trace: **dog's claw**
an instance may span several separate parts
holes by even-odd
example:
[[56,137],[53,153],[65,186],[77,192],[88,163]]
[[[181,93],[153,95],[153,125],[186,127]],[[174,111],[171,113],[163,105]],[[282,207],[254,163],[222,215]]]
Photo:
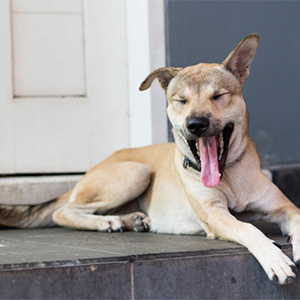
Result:
[[277,275],[273,275],[272,280],[277,283],[278,283],[278,279]]
[[150,227],[148,223],[144,222],[143,223],[145,231],[149,231]]
[[289,243],[291,242],[291,236],[289,235],[287,235],[286,242]]
[[293,272],[298,273],[299,270],[298,269],[295,265],[292,265],[290,266],[293,271]]
[[108,227],[107,230],[108,233],[110,233],[114,230],[110,227]]
[[288,284],[290,284],[294,282],[294,278],[292,276],[288,276],[285,283]]

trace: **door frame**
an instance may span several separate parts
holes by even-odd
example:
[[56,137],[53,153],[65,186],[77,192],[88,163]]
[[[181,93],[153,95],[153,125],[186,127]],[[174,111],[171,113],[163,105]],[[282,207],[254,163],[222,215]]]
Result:
[[168,125],[166,111],[166,101],[164,93],[156,81],[153,84],[150,90],[141,93],[138,88],[141,82],[155,69],[166,66],[165,27],[164,0],[126,0],[127,24],[127,40],[128,62],[128,82],[129,102],[130,124],[130,135],[131,147],[137,147],[155,143],[159,143],[168,142]]

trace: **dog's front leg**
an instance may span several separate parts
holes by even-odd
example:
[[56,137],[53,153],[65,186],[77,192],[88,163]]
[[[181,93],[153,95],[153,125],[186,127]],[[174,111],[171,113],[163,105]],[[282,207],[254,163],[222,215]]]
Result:
[[191,198],[190,202],[194,210],[204,224],[208,234],[208,237],[221,239],[238,243],[246,247],[257,259],[265,271],[270,280],[276,281],[280,284],[284,284],[292,282],[295,277],[293,270],[295,266],[291,260],[277,247],[273,243],[273,241],[269,239],[259,230],[251,224],[239,221],[235,217],[231,215],[227,208],[226,202],[224,199],[216,198],[200,202]]
[[298,208],[288,199],[285,196],[274,184],[270,182],[265,178],[261,178],[262,185],[262,189],[258,191],[262,197],[252,202],[250,208],[252,211],[257,212],[264,216],[265,220],[273,223],[277,223],[280,227],[283,235],[288,235],[288,241],[292,243],[293,249],[293,259],[297,266],[300,267],[300,209]]

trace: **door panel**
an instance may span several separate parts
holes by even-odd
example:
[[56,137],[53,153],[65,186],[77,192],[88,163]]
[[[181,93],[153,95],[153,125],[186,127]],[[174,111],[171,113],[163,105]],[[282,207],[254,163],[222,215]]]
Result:
[[20,173],[25,173],[31,170],[35,173],[47,172],[51,173],[56,172],[76,172],[83,171],[90,167],[93,163],[90,157],[90,144],[89,125],[84,120],[90,120],[89,104],[87,99],[74,98],[60,99],[49,99],[38,98],[34,99],[24,99],[16,101],[14,105],[14,118],[15,130],[14,134],[16,143],[15,148],[15,159],[16,169]]
[[115,150],[129,146],[129,124],[127,80],[126,35],[126,13],[124,1],[91,1],[69,0],[50,1],[2,0],[0,4],[0,35],[2,43],[0,50],[0,166],[0,174],[19,173],[34,173],[83,172]]
[[83,15],[82,11],[74,13],[62,12],[54,12],[22,11],[12,11],[12,32],[14,87],[14,97],[20,97],[85,95],[85,70],[83,32]]

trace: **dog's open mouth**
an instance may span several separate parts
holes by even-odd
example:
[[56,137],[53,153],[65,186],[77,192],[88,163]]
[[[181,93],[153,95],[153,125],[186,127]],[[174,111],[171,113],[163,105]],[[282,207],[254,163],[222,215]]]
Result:
[[215,136],[207,137],[200,138],[196,140],[189,140],[188,143],[190,149],[194,156],[198,166],[199,170],[201,170],[201,176],[203,184],[208,187],[215,187],[219,184],[223,174],[225,167],[227,157],[228,153],[229,143],[234,127],[233,123],[228,123],[225,127],[221,133]]

